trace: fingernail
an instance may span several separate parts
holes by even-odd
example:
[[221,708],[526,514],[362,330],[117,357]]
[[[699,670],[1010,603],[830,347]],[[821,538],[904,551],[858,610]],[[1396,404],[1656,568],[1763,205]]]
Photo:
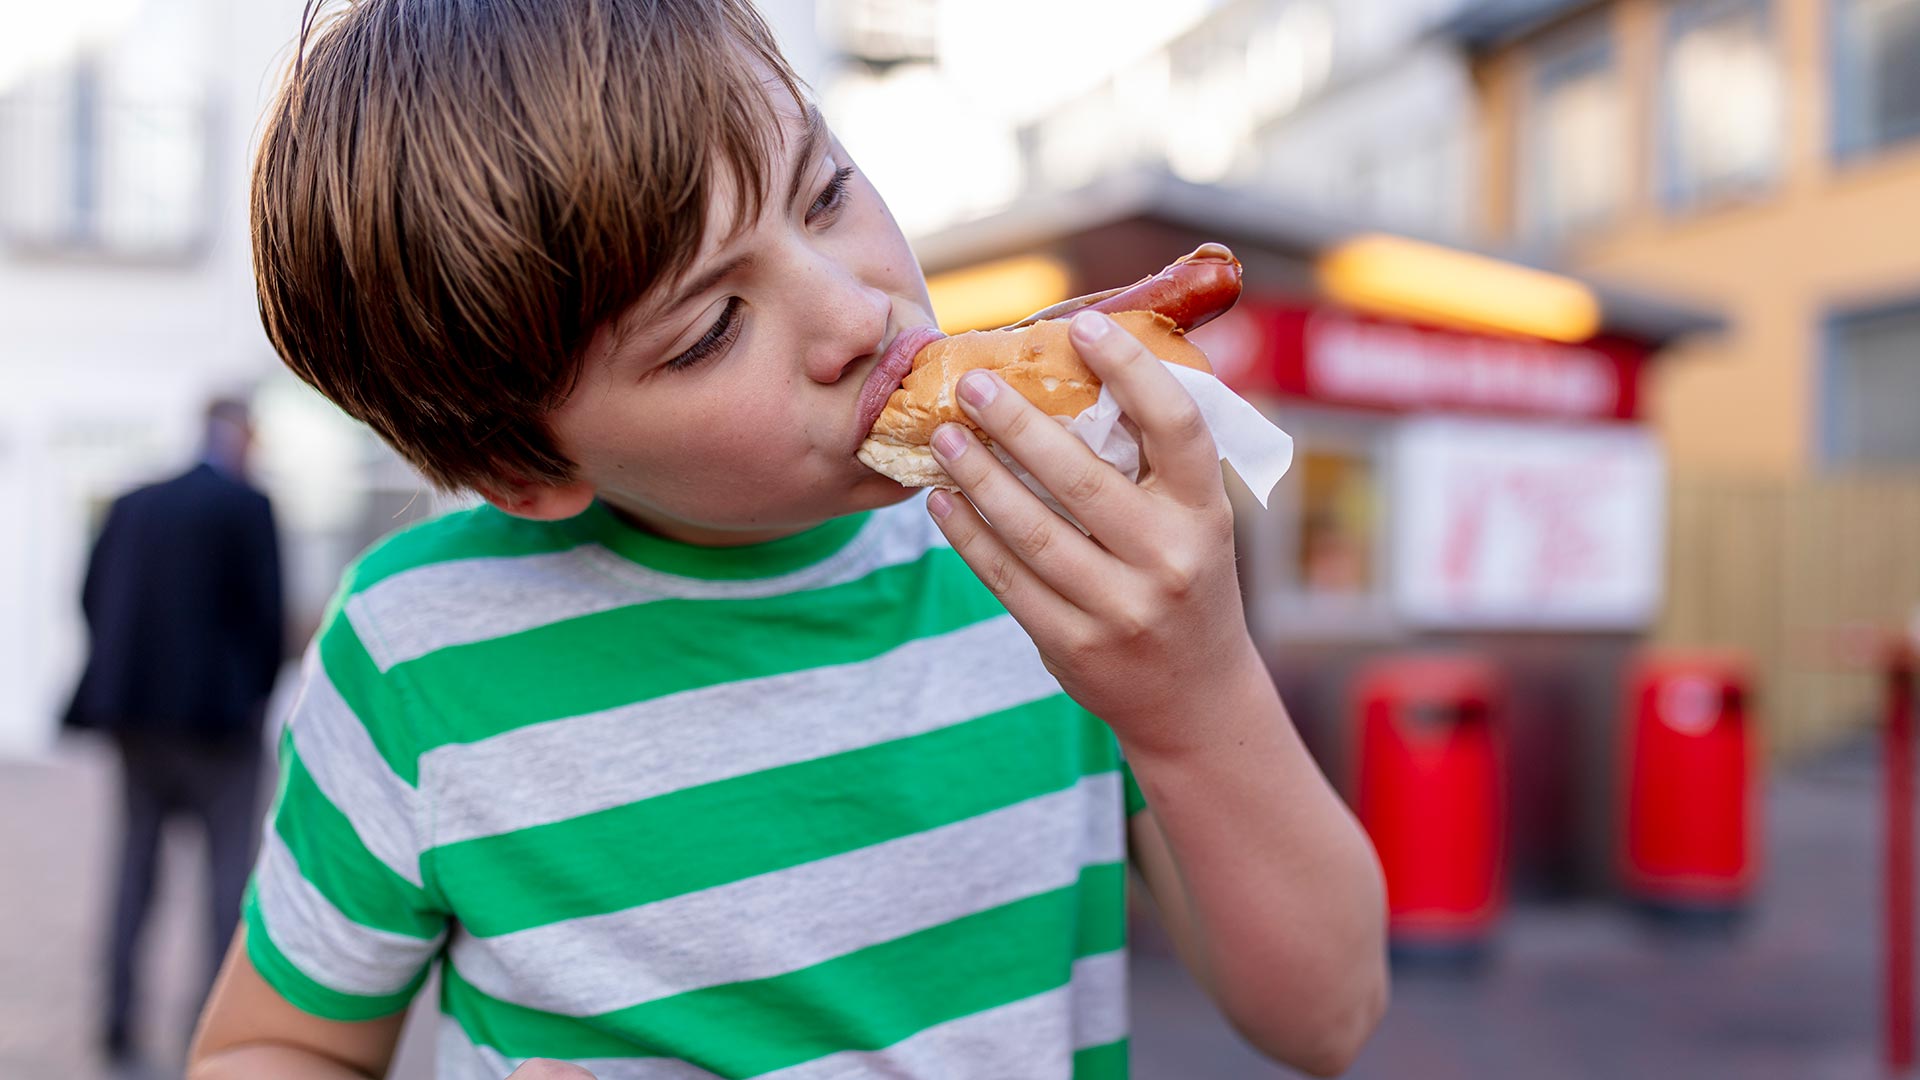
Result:
[[949,425],[941,428],[935,433],[932,442],[935,452],[942,458],[949,461],[955,460],[966,451],[968,440],[958,427]]
[[986,371],[977,370],[966,373],[960,380],[958,389],[963,400],[977,408],[984,408],[997,396],[998,388],[992,375]]
[[927,503],[930,513],[937,519],[944,519],[950,512],[952,508],[951,496],[944,490],[935,490],[929,494]]
[[1097,342],[1103,338],[1111,331],[1112,319],[1098,312],[1084,312],[1075,316],[1071,324],[1071,330],[1087,342]]

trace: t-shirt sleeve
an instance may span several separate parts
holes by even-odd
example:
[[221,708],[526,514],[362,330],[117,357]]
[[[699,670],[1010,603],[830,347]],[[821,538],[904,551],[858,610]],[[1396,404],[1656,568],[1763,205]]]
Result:
[[442,944],[449,918],[421,873],[426,820],[406,702],[392,679],[379,672],[337,604],[303,663],[299,689],[279,744],[279,782],[244,905],[249,957],[266,982],[297,1008],[326,1020],[355,1021],[388,1015],[407,1007]]
[[1128,819],[1148,809],[1145,798],[1138,785],[1129,763],[1122,759],[1120,767],[1122,772],[1125,813]]

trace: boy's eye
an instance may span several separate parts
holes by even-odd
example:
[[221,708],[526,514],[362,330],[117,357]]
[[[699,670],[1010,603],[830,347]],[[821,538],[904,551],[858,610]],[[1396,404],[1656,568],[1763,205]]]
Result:
[[738,322],[738,311],[741,301],[739,297],[730,297],[718,319],[703,337],[681,354],[663,364],[666,369],[678,371],[694,367],[721,351],[731,340]]
[[817,216],[836,213],[847,199],[848,181],[854,171],[853,166],[843,166],[836,170],[831,179],[825,186],[808,211],[809,221]]
[[[695,367],[724,350],[737,331],[740,297],[731,297],[719,318],[702,338],[684,352],[665,363],[663,367],[669,370],[680,371]],[[853,166],[844,166],[837,169],[807,212],[808,221],[839,213],[848,198],[849,180],[854,171]]]

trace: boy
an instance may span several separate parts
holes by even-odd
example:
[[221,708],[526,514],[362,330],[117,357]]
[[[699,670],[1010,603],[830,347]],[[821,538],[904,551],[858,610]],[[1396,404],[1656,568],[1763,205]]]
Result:
[[1344,1070],[1384,1009],[1383,890],[1370,847],[1301,748],[1245,631],[1218,462],[1188,397],[1132,339],[1098,316],[1076,323],[1076,345],[1142,428],[1152,475],[1130,485],[1015,395],[968,383],[971,415],[1062,498],[1093,538],[1053,515],[961,430],[944,431],[936,448],[965,496],[919,499],[854,460],[862,384],[896,336],[935,321],[918,266],[883,203],[820,121],[746,0],[364,0],[315,34],[267,121],[252,197],[262,319],[286,362],[445,488],[478,490],[489,504],[392,537],[351,567],[312,651],[282,752],[283,776],[242,924],[192,1053],[194,1078],[379,1076],[389,1061],[403,1010],[435,958],[444,961],[438,1067],[443,1077],[1114,1077],[1126,1075],[1123,867],[1129,849],[1185,960],[1243,1035],[1271,1056],[1324,1076]]

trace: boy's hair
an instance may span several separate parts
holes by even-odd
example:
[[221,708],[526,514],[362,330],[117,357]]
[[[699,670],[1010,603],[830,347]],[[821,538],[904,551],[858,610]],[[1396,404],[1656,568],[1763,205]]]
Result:
[[757,57],[804,109],[799,82],[749,0],[360,0],[317,22],[319,2],[307,5],[292,72],[267,113],[251,189],[252,247],[261,317],[276,351],[299,376],[388,441],[442,490],[573,479],[574,465],[557,449],[545,416],[571,392],[590,336],[657,285],[684,276],[705,232],[719,167],[735,182],[739,223],[756,221],[768,191],[779,127]]

